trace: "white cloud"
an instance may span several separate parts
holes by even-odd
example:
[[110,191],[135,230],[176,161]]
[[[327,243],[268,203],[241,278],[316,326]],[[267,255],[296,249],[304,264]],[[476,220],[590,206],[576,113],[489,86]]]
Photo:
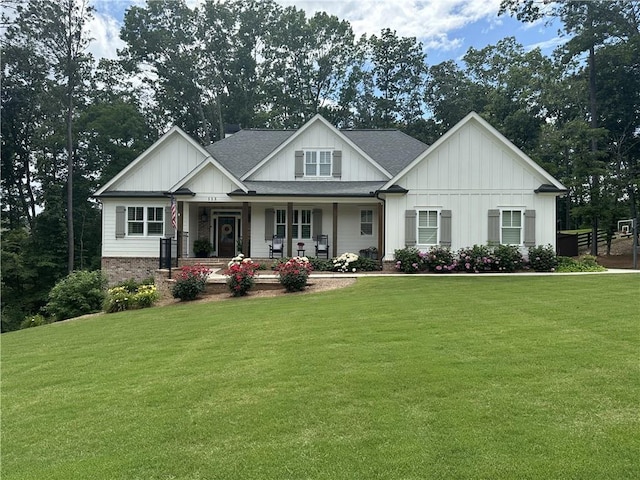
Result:
[[97,60],[101,58],[115,59],[117,56],[117,49],[122,49],[126,44],[119,38],[120,24],[111,16],[99,13],[94,11],[94,17],[88,25],[92,40],[89,46],[88,51],[93,54],[94,58]]

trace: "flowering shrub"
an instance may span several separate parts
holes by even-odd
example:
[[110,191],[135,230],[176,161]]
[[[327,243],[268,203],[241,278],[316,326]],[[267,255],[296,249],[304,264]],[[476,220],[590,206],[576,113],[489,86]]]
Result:
[[425,254],[421,254],[421,256],[423,263],[429,271],[437,273],[446,273],[451,272],[457,269],[458,263],[450,249],[445,247],[433,247]]
[[550,245],[545,246],[538,246],[530,247],[528,251],[528,258],[530,267],[535,271],[540,272],[545,272],[554,271],[558,265],[558,260],[554,248]]
[[514,245],[498,245],[493,248],[493,255],[494,261],[493,265],[495,271],[506,272],[510,273],[522,269],[524,265],[524,260],[518,247]]
[[458,255],[458,265],[460,270],[474,273],[491,271],[493,269],[494,261],[491,250],[488,246],[479,245],[475,245],[472,247],[459,250]]
[[279,281],[285,288],[289,292],[301,291],[306,287],[309,274],[310,274],[313,269],[309,260],[305,257],[294,257],[283,263],[279,264],[276,268],[278,273],[278,277]]
[[259,264],[255,263],[249,258],[244,258],[243,254],[240,254],[229,262],[224,274],[228,277],[226,283],[233,296],[244,296],[254,286],[254,278],[256,270],[259,268]]
[[333,268],[335,271],[344,272],[350,271],[354,272],[357,270],[356,263],[359,259],[358,255],[351,253],[345,253],[337,257],[333,261]]
[[174,298],[178,298],[183,301],[195,299],[198,295],[204,291],[206,285],[206,281],[211,270],[204,266],[200,265],[182,267],[181,272],[177,275],[175,284],[172,290],[172,294]]
[[413,247],[407,247],[409,248],[399,249],[394,251],[395,267],[396,269],[405,273],[415,273],[423,270],[427,267],[424,261],[426,254]]

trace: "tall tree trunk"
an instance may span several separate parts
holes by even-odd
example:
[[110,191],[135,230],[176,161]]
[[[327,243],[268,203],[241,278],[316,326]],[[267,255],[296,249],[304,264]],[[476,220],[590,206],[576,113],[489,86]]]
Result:
[[[591,255],[598,256],[598,213],[600,202],[600,181],[598,168],[594,173],[591,191],[592,221],[592,240]],[[596,92],[596,76],[595,53],[595,48],[592,44],[589,50],[589,87],[590,109],[590,127],[594,129],[598,128]],[[595,135],[591,140],[591,151],[595,161],[597,158],[598,144]]]

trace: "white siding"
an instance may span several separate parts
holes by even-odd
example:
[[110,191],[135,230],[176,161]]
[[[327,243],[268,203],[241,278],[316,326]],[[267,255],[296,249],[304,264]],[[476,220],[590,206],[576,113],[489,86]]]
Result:
[[410,191],[407,195],[389,195],[386,202],[386,259],[392,259],[394,250],[405,247],[404,211],[424,207],[440,208],[452,211],[452,251],[477,244],[486,245],[488,238],[488,211],[492,209],[514,207],[526,210],[536,210],[536,245],[556,245],[556,198],[552,195],[535,194],[534,190],[547,181],[488,131],[474,122],[470,122],[436,149],[399,180],[398,184]]
[[120,238],[115,238],[116,206],[137,207],[165,207],[170,205],[169,199],[103,199],[102,220],[103,239],[102,248],[102,257],[159,257],[159,245],[161,236],[127,236]]
[[[359,250],[371,247],[377,247],[378,239],[377,233],[378,225],[378,219],[377,204],[368,206],[348,205],[340,205],[338,208],[338,233],[337,256],[349,252],[359,254]],[[360,230],[360,213],[362,209],[373,210],[373,235],[369,236],[362,236]]]
[[[295,179],[295,151],[309,149],[325,149],[342,151],[342,174],[340,180],[345,181],[383,181],[389,179],[368,160],[354,149],[343,139],[320,122],[317,122],[300,135],[294,141],[272,158],[246,180],[279,181],[324,181],[320,179]],[[327,180],[338,180],[330,176]]]
[[228,193],[237,189],[237,185],[233,182],[217,168],[211,164],[202,169],[195,177],[183,186],[187,188],[198,195],[225,195]]
[[174,133],[152,151],[120,180],[111,186],[109,190],[132,191],[165,191],[171,188],[177,181],[185,176],[204,160],[204,154],[177,133]]

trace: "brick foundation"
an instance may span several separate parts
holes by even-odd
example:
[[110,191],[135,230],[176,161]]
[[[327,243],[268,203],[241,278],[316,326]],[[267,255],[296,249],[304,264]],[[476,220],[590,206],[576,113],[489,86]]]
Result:
[[129,279],[140,281],[151,277],[156,279],[162,275],[158,272],[159,262],[159,258],[123,257],[103,257],[101,265],[103,274],[107,277],[109,285],[114,285]]

